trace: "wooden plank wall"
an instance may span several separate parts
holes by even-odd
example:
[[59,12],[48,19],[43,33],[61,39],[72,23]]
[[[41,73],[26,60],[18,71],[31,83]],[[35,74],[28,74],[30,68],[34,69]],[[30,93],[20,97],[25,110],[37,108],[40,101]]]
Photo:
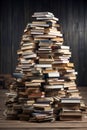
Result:
[[32,21],[31,15],[35,12],[38,11],[47,11],[52,12],[56,15],[55,16],[59,18],[61,27],[62,27],[62,31],[64,35],[64,44],[68,45],[71,47],[72,55],[71,62],[72,60],[75,64],[75,68],[77,72],[78,70],[77,83],[80,86],[87,86],[87,81],[86,77],[87,71],[87,59],[86,61],[87,53],[86,49],[87,47],[87,2],[84,0],[38,0],[6,0],[1,0],[0,3],[0,73],[10,73],[12,74],[15,70],[15,69],[17,62],[17,57],[16,52],[19,47],[20,41],[21,41],[21,37],[23,33],[23,31],[27,23]]

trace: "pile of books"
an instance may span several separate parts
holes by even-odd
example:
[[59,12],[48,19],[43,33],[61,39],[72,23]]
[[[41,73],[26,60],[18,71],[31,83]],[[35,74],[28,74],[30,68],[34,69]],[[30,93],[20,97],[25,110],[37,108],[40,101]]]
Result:
[[13,73],[14,78],[15,77],[14,81],[11,85],[9,94],[7,94],[8,98],[6,102],[7,110],[6,108],[5,114],[8,119],[13,119],[26,120],[40,122],[46,121],[63,120],[72,120],[76,119],[80,120],[82,116],[80,108],[81,106],[81,97],[75,82],[77,73],[74,68],[74,63],[70,62],[71,53],[70,48],[69,46],[63,45],[64,42],[63,35],[61,32],[61,28],[58,22],[59,20],[52,14],[54,13],[46,12],[35,12],[32,16],[35,20],[30,23],[28,23],[24,31],[20,45],[20,49],[17,51],[18,57],[18,65],[17,65],[15,73]]

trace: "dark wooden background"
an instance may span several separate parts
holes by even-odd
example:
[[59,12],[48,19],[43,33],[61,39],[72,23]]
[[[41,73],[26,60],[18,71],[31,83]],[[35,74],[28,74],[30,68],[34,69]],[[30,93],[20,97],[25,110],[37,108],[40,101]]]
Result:
[[0,73],[10,73],[12,74],[15,70],[15,68],[17,64],[17,56],[16,52],[19,47],[21,39],[21,37],[23,33],[23,31],[27,23],[32,21],[31,15],[35,12],[40,11],[48,11],[54,13],[55,16],[59,18],[61,27],[62,27],[62,31],[64,35],[64,43],[65,45],[69,45],[71,47],[72,55],[71,62],[72,60],[75,64],[75,68],[77,72],[78,70],[77,83],[80,86],[87,86],[87,2],[83,0],[6,0],[1,0],[0,3]]

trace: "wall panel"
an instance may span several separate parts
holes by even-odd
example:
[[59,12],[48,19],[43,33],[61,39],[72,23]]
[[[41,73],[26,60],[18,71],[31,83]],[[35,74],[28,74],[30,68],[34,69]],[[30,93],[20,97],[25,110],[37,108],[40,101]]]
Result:
[[10,73],[12,74],[15,70],[15,68],[17,64],[17,56],[16,52],[19,47],[20,41],[21,41],[21,37],[23,33],[23,31],[27,23],[32,21],[31,15],[35,12],[38,11],[48,11],[54,13],[56,17],[58,17],[64,37],[64,44],[68,45],[71,47],[72,55],[71,62],[72,60],[75,64],[75,69],[78,71],[77,82],[79,86],[87,86],[87,81],[86,77],[87,69],[87,59],[86,61],[87,53],[86,49],[87,47],[87,2],[84,0],[77,1],[75,0],[20,0],[11,0],[5,1],[7,0],[1,0],[0,3],[0,73]]

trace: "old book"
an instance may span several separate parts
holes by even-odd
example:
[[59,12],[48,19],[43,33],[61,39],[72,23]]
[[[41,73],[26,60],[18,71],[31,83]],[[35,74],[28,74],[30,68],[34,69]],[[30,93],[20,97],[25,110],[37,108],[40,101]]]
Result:
[[47,81],[50,85],[63,84],[64,86],[64,80],[63,79],[53,78],[48,78]]
[[69,60],[55,60],[57,61],[53,61],[52,64],[54,66],[58,66],[58,64],[65,63],[69,63]]
[[43,74],[46,74],[51,72],[55,72],[55,70],[50,67],[50,68],[43,69]]
[[39,64],[44,64],[42,63],[47,64],[51,64],[53,61],[54,60],[50,58],[46,59],[48,58],[40,58],[39,60]]
[[36,12],[31,16],[34,17],[38,17],[49,16],[47,17],[51,16],[54,16],[53,13],[49,12]]
[[49,12],[34,12],[34,15],[50,15],[54,16],[53,13]]
[[27,104],[31,104],[35,103],[35,100],[31,99],[33,100],[29,100],[28,99]]
[[22,73],[13,73],[13,76],[16,78],[23,78],[24,76],[24,74]]
[[39,82],[35,83],[37,82],[25,82],[25,86],[28,87],[36,87],[41,85],[41,83]]
[[53,66],[50,64],[36,64],[35,67],[38,68],[49,68]]
[[53,16],[49,17],[49,16],[44,17],[46,16],[42,17],[36,17],[37,20],[53,20],[58,21],[59,19]]
[[61,103],[73,103],[76,104],[74,103],[80,104],[80,98],[74,98],[76,97],[72,98],[61,98]]
[[44,106],[46,105],[42,106],[42,103],[40,107],[40,105],[38,106],[33,104],[35,110],[37,110],[41,113],[40,111],[44,112],[42,111],[47,112],[47,110],[49,114],[50,113],[52,109],[51,106]]
[[17,93],[15,92],[10,92],[6,93],[7,97],[10,97],[8,98],[12,97],[16,97],[17,95]]
[[53,97],[41,97],[43,98],[39,98],[35,101],[38,103],[45,103],[52,104],[54,100]]
[[23,52],[20,48],[17,52],[18,55],[22,55]]
[[55,71],[47,73],[43,74],[45,75],[45,78],[55,78],[60,76],[59,72]]
[[35,79],[34,81],[34,79],[30,82],[35,83],[42,83],[46,81],[43,79]]
[[56,45],[62,45],[64,40],[63,39],[62,37],[57,37],[50,39],[55,42],[56,42]]
[[47,34],[48,35],[45,34],[43,35],[35,35],[35,38],[55,38],[57,36],[53,35],[49,35]]
[[55,85],[46,85],[44,86],[46,90],[52,89],[50,90],[57,89],[62,89],[63,88],[63,84],[57,84]]
[[52,121],[53,120],[54,121],[55,120],[53,116],[54,115],[45,114],[37,113],[33,113],[33,119],[32,117],[31,121],[43,122],[48,121]]
[[[32,27],[37,27],[35,26],[44,27],[49,27],[50,26],[49,23],[43,23],[39,22],[35,23],[36,22],[28,24]],[[31,32],[31,34],[32,34],[32,33]],[[43,34],[43,33],[42,32],[42,34]]]
[[28,95],[28,99],[35,99],[39,98],[43,96],[42,92],[35,92],[37,93],[33,92],[32,93]]

